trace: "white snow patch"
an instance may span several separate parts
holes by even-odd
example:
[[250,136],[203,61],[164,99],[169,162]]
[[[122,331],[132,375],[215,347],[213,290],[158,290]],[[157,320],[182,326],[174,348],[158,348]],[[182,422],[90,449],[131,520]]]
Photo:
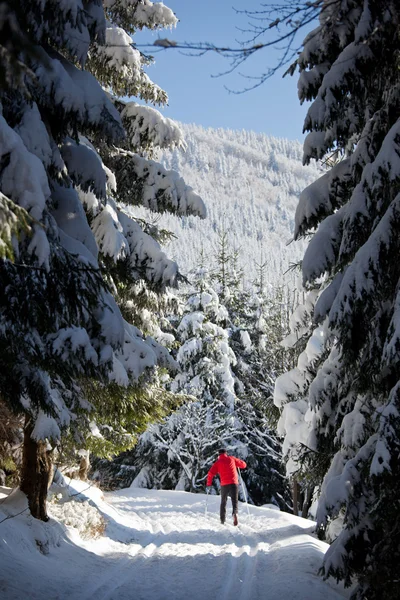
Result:
[[[177,600],[231,597],[254,600],[264,598],[268,589],[268,600],[296,599],[301,600],[338,600],[349,597],[350,593],[334,583],[325,581],[317,574],[328,546],[311,535],[316,523],[270,508],[249,506],[249,516],[243,504],[239,502],[239,527],[234,527],[229,521],[223,527],[219,522],[219,496],[207,496],[207,514],[205,514],[206,495],[175,491],[158,491],[131,487],[117,492],[102,494],[100,490],[81,481],[72,480],[69,491],[80,495],[63,505],[49,506],[52,518],[48,524],[31,518],[27,512],[1,523],[0,556],[2,584],[6,586],[6,598],[24,598],[28,589],[31,598],[39,599],[79,600],[83,598],[110,597],[126,600],[132,599],[132,589],[136,598],[159,600]],[[83,539],[79,532],[95,519],[96,508],[108,523],[103,537]],[[0,505],[0,520],[27,508],[25,496],[18,494]],[[67,526],[57,522],[59,517]]]

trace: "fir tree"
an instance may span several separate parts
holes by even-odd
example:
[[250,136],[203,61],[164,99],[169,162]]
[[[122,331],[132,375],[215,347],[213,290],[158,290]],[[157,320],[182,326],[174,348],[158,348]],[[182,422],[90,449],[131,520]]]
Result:
[[175,488],[193,491],[204,489],[204,479],[221,443],[231,444],[240,427],[234,414],[235,401],[234,382],[231,365],[236,360],[229,346],[228,333],[224,328],[227,316],[226,308],[220,304],[218,294],[211,288],[207,272],[202,268],[192,277],[197,292],[189,294],[183,316],[177,327],[175,334],[180,343],[176,358],[180,371],[168,387],[174,393],[187,400],[184,406],[161,423],[151,427],[141,436],[135,449],[119,458],[111,465],[103,462],[97,465],[103,479],[125,485],[135,481],[136,485],[160,488]]
[[[64,3],[20,0],[2,4],[6,17],[1,26],[10,25],[0,47],[4,68],[0,73],[0,139],[0,255],[0,290],[1,324],[0,394],[16,413],[25,415],[25,436],[21,488],[27,494],[32,515],[46,520],[45,500],[51,464],[48,442],[54,447],[62,430],[69,430],[82,445],[84,435],[90,432],[88,411],[116,426],[132,417],[139,430],[150,416],[165,414],[154,395],[142,393],[144,383],[160,389],[156,366],[174,366],[166,349],[127,321],[123,291],[140,279],[159,292],[179,280],[177,264],[167,258],[156,239],[125,206],[142,204],[156,211],[170,210],[179,214],[205,215],[202,200],[176,175],[143,156],[154,147],[175,147],[184,144],[178,127],[151,108],[118,101],[118,95],[129,93],[156,104],[167,101],[166,93],[150,81],[144,69],[150,62],[133,47],[130,36],[137,28],[174,26],[177,19],[167,7],[144,0],[105,0],[104,6],[97,0]],[[110,407],[118,406],[125,416],[119,420]],[[125,387],[125,391],[113,393],[110,384]],[[107,393],[113,398],[107,405]],[[128,434],[123,426],[120,435]]]
[[[239,285],[236,289],[225,288],[227,304],[231,304],[232,316],[211,285],[210,276],[206,271],[204,254],[199,258],[202,265],[192,277],[193,292],[188,295],[183,317],[177,325],[175,336],[180,343],[176,358],[181,370],[171,384],[172,391],[192,396],[191,401],[185,400],[182,407],[161,423],[150,427],[140,438],[136,448],[117,459],[112,464],[101,462],[99,471],[103,481],[124,485],[133,484],[148,487],[185,489],[189,491],[203,490],[206,475],[222,443],[232,453],[246,460],[249,467],[242,473],[250,502],[261,504],[272,502],[287,510],[290,505],[290,493],[282,465],[280,444],[273,433],[265,409],[271,398],[272,382],[261,377],[257,384],[264,384],[264,392],[256,392],[255,376],[249,372],[253,350],[249,333],[244,327],[244,322],[252,325],[249,307],[240,304]],[[227,271],[231,284],[235,277]],[[233,316],[237,322],[233,326]]]
[[322,177],[303,191],[296,213],[296,237],[313,233],[302,263],[303,283],[311,291],[304,308],[297,311],[300,332],[304,340],[303,351],[294,370],[277,381],[276,400],[283,408],[280,427],[286,433],[285,448],[290,456],[289,469],[295,469],[306,460],[324,476],[317,514],[318,523],[323,527],[340,513],[344,513],[343,529],[325,555],[324,575],[332,575],[350,585],[357,577],[358,583],[352,597],[356,599],[394,599],[398,597],[399,529],[398,501],[400,476],[399,463],[400,435],[399,404],[399,333],[398,290],[400,274],[398,261],[400,192],[399,133],[400,124],[399,63],[400,48],[398,3],[390,0],[384,2],[353,0],[321,3],[319,25],[305,40],[303,50],[293,67],[300,70],[299,93],[301,101],[312,100],[305,122],[305,130],[309,132],[304,145],[304,162],[332,153],[342,159],[331,161]]

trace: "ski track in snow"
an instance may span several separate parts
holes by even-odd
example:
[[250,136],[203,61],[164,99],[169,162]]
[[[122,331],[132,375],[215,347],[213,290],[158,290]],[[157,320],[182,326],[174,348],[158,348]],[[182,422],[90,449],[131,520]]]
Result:
[[[250,507],[250,515],[246,514],[244,505],[240,503],[239,526],[233,527],[230,514],[225,525],[219,523],[219,497],[208,496],[208,512],[205,516],[205,495],[175,491],[160,491],[132,488],[107,494],[101,500],[99,491],[88,492],[89,499],[98,506],[108,523],[104,537],[84,541],[70,527],[66,534],[54,520],[49,523],[62,537],[45,556],[34,548],[28,553],[12,540],[12,521],[7,522],[7,528],[0,530],[0,595],[3,600],[139,600],[247,600],[339,600],[350,595],[341,587],[323,580],[317,574],[327,545],[310,535],[314,526],[312,522],[270,509]],[[19,528],[30,525],[21,521]]]

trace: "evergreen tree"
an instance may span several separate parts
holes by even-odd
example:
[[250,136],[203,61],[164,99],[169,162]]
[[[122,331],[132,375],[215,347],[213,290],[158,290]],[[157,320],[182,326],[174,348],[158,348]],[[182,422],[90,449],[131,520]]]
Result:
[[[172,383],[171,390],[192,396],[191,401],[186,400],[182,407],[161,423],[150,427],[140,438],[136,448],[118,458],[111,464],[102,462],[99,471],[103,482],[124,485],[133,484],[148,487],[185,489],[189,491],[204,490],[205,477],[222,443],[230,452],[246,460],[249,467],[242,473],[250,502],[261,504],[272,502],[287,510],[290,505],[290,493],[283,469],[280,444],[272,432],[269,419],[265,413],[265,408],[271,397],[272,383],[268,382],[263,392],[252,393],[256,388],[249,366],[253,350],[249,333],[244,327],[246,310],[251,311],[240,304],[243,298],[237,290],[226,287],[226,299],[232,310],[232,319],[226,306],[222,304],[218,295],[211,285],[210,277],[205,268],[204,252],[200,258],[201,266],[191,279],[195,291],[188,296],[184,315],[176,329],[176,336],[180,343],[176,358],[181,370]],[[227,269],[226,274],[232,284],[234,277]],[[246,324],[253,324],[248,314]],[[232,325],[233,315],[238,325]],[[217,271],[213,270],[213,280]],[[260,377],[260,385],[264,380]]]
[[[81,445],[85,432],[93,431],[87,412],[113,427],[132,419],[139,428],[153,415],[162,415],[161,402],[142,390],[146,382],[159,389],[156,366],[174,365],[165,348],[126,320],[124,290],[141,279],[157,292],[178,282],[178,265],[166,257],[155,238],[125,205],[143,205],[155,210],[204,216],[203,201],[174,173],[143,156],[155,147],[175,147],[183,144],[179,129],[152,108],[119,101],[118,95],[133,94],[156,104],[167,101],[166,93],[150,81],[143,68],[150,62],[133,46],[129,34],[141,27],[175,26],[177,19],[169,8],[146,0],[105,0],[104,6],[97,0],[60,3],[53,0],[3,2],[6,19],[2,21],[2,43],[0,143],[0,314],[0,394],[16,413],[25,415],[24,448],[21,489],[27,494],[32,515],[47,520],[45,501],[51,464],[48,442],[56,443],[62,430],[69,430]],[[117,418],[117,405],[125,417]]]
[[232,447],[232,441],[240,427],[234,414],[235,402],[234,379],[231,366],[236,359],[229,346],[228,333],[224,327],[227,317],[226,308],[220,304],[218,296],[210,286],[209,277],[205,269],[201,268],[193,277],[196,292],[189,295],[183,317],[177,327],[176,332],[180,345],[176,358],[180,371],[169,386],[173,393],[192,398],[184,406],[161,423],[151,427],[141,436],[135,449],[119,458],[111,465],[103,462],[97,465],[103,479],[116,481],[120,484],[130,484],[133,480],[138,485],[184,489],[192,491],[204,488],[204,479],[221,443]]
[[235,383],[232,371],[232,365],[237,361],[229,345],[229,333],[226,329],[228,314],[226,307],[220,301],[218,295],[210,284],[207,272],[202,269],[194,277],[195,292],[189,295],[186,306],[184,315],[177,329],[177,333],[181,345],[178,351],[176,359],[180,367],[180,371],[171,386],[171,390],[190,394],[206,402],[211,403],[215,400],[221,401],[226,407],[227,412],[232,413],[235,407]]
[[280,427],[286,432],[285,448],[290,456],[289,469],[304,461],[324,474],[317,517],[321,527],[340,513],[344,513],[344,528],[326,553],[323,570],[350,585],[356,576],[358,583],[352,597],[356,599],[394,599],[398,597],[399,530],[400,520],[397,508],[400,489],[399,348],[399,251],[400,170],[399,155],[400,121],[399,64],[400,48],[398,3],[394,1],[326,0],[320,4],[319,26],[306,37],[303,50],[293,67],[300,70],[299,93],[301,101],[312,100],[305,122],[305,130],[309,131],[304,146],[304,162],[332,153],[342,159],[328,164],[326,172],[302,193],[296,214],[296,237],[313,233],[302,263],[303,283],[311,291],[305,306],[297,315],[306,323],[299,327],[305,343],[297,367],[278,381],[276,398],[283,408]]

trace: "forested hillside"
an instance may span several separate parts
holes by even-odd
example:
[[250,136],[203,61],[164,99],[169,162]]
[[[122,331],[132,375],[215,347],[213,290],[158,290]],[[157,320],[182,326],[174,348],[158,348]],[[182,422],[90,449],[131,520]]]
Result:
[[304,249],[301,243],[286,245],[293,237],[295,209],[300,192],[319,175],[316,165],[302,166],[302,147],[300,142],[274,138],[248,131],[236,131],[220,129],[205,129],[201,126],[180,124],[187,146],[184,152],[180,149],[162,152],[158,158],[167,168],[175,170],[204,198],[209,216],[202,222],[190,216],[179,219],[168,214],[161,218],[160,224],[175,233],[178,239],[171,241],[168,251],[177,261],[183,274],[188,272],[196,266],[202,246],[206,254],[212,255],[217,244],[218,232],[223,227],[229,232],[230,242],[234,248],[241,250],[239,259],[246,272],[245,278],[247,284],[256,277],[256,262],[267,261],[266,276],[273,285],[277,283],[290,264],[299,259]]

